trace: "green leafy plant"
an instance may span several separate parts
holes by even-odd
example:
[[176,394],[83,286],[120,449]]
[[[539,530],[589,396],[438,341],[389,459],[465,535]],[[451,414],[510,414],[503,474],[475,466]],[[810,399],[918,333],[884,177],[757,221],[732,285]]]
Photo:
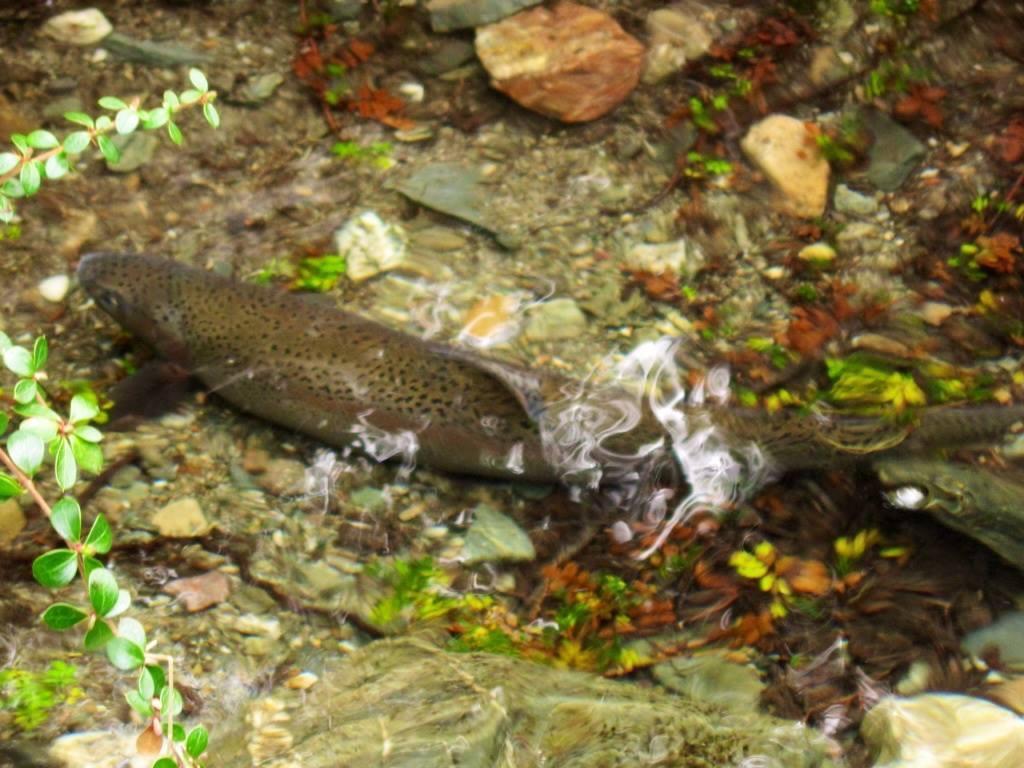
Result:
[[683,173],[687,177],[700,179],[731,174],[734,168],[731,163],[724,159],[704,154],[694,151],[689,151],[686,156],[686,162]]
[[261,285],[283,279],[287,281],[289,290],[324,293],[336,287],[341,277],[345,275],[347,268],[347,263],[344,257],[338,254],[325,254],[321,256],[304,258],[296,264],[288,259],[273,259],[262,269],[254,275],[253,280]]
[[[0,333],[0,353],[4,366],[18,377],[13,389],[15,417],[20,419],[16,430],[8,434],[0,451],[0,461],[8,471],[0,473],[0,500],[28,493],[65,544],[36,557],[32,565],[33,576],[41,585],[53,589],[65,588],[78,578],[85,590],[85,605],[61,601],[50,604],[41,617],[49,628],[62,631],[84,624],[86,628],[82,644],[87,651],[104,652],[113,666],[124,671],[140,670],[137,689],[126,696],[130,706],[149,722],[146,729],[161,756],[153,768],[199,767],[208,736],[201,724],[187,733],[174,719],[182,710],[182,697],[174,686],[174,658],[151,652],[142,623],[124,615],[132,603],[128,591],[119,587],[115,576],[98,558],[111,550],[114,533],[101,513],[86,531],[80,506],[70,493],[83,470],[94,474],[102,468],[101,433],[91,422],[100,414],[95,398],[83,393],[72,395],[67,416],[60,414],[48,403],[44,386],[48,347],[44,336],[36,339],[31,349],[13,344],[5,334]],[[49,455],[55,478],[63,496],[51,506],[33,481]],[[0,412],[0,437],[8,432],[10,414]],[[166,677],[157,663],[168,667]]]
[[866,412],[899,415],[913,407],[926,405],[927,399],[926,394],[918,384],[911,372],[903,371],[861,356],[851,356],[845,359],[830,359],[826,361],[827,372],[832,384],[826,395],[832,402],[858,407]]
[[73,170],[73,159],[92,145],[96,146],[108,162],[116,163],[121,155],[109,134],[128,135],[139,129],[154,130],[165,128],[170,139],[177,146],[185,140],[176,120],[179,113],[190,108],[201,108],[205,119],[214,129],[219,126],[220,118],[214,103],[216,92],[210,90],[205,75],[197,69],[191,69],[188,74],[192,87],[179,94],[169,90],[164,92],[161,105],[151,109],[143,109],[137,99],[127,102],[111,95],[99,98],[98,105],[110,113],[95,117],[79,112],[69,112],[64,115],[65,119],[81,128],[60,139],[48,130],[38,129],[26,134],[13,134],[10,139],[15,151],[0,152],[0,223],[10,223],[15,215],[14,199],[32,197],[38,192],[43,181],[59,179]]
[[394,165],[395,161],[392,156],[393,146],[387,142],[374,142],[365,146],[353,141],[336,142],[332,147],[331,152],[338,157],[351,162],[367,162],[382,170],[386,170]]
[[14,712],[14,724],[26,732],[41,726],[56,706],[72,704],[84,695],[77,683],[78,668],[63,661],[55,660],[42,673],[11,667],[0,671],[0,709]]

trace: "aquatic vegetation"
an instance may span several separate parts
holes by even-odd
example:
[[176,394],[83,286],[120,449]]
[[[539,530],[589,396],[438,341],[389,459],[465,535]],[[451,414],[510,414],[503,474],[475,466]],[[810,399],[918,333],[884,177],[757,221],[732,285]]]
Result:
[[842,360],[830,359],[826,361],[827,370],[831,385],[824,396],[834,403],[857,407],[865,412],[898,415],[915,406],[924,406],[927,402],[927,397],[911,373],[893,368],[863,356],[852,355]]
[[0,709],[13,712],[15,725],[26,732],[32,730],[43,724],[57,706],[72,705],[84,695],[77,683],[78,669],[73,665],[60,660],[53,660],[44,671],[38,672],[12,667],[0,670]]
[[770,595],[771,599],[768,609],[770,616],[777,619],[785,617],[796,604],[794,600],[798,593],[807,596],[819,597],[827,593],[833,584],[825,564],[819,561],[781,555],[770,541],[762,541],[756,545],[753,551],[739,550],[730,555],[728,562],[742,578],[755,581],[759,590]]
[[253,276],[253,281],[259,284],[264,284],[285,279],[289,290],[324,293],[334,289],[347,270],[347,263],[345,257],[338,254],[324,254],[324,255],[301,258],[297,263],[288,259],[273,259]]
[[14,199],[35,196],[44,180],[59,179],[73,170],[73,159],[94,144],[109,163],[116,163],[121,157],[109,134],[128,135],[140,128],[147,131],[165,128],[170,139],[175,145],[181,145],[184,138],[175,116],[189,108],[201,108],[205,119],[214,129],[219,126],[220,118],[214,103],[217,93],[210,90],[205,75],[197,69],[191,69],[188,74],[192,87],[179,94],[169,90],[164,92],[162,104],[152,109],[142,109],[138,98],[129,103],[112,95],[99,98],[99,106],[112,113],[94,118],[85,113],[71,112],[64,114],[65,119],[83,129],[69,133],[62,141],[49,131],[38,129],[26,134],[12,134],[10,139],[16,152],[0,152],[0,223],[10,223],[15,215]]
[[[123,671],[141,670],[136,691],[127,693],[128,704],[148,722],[139,742],[148,754],[167,755],[156,760],[154,768],[192,768],[202,765],[201,757],[206,748],[207,732],[201,724],[187,733],[175,719],[183,709],[183,698],[174,684],[174,658],[150,651],[144,626],[135,619],[123,616],[131,604],[131,597],[99,559],[113,546],[113,533],[104,515],[98,513],[88,532],[84,532],[82,511],[72,492],[81,472],[99,473],[104,458],[98,444],[103,436],[91,422],[101,413],[95,398],[81,392],[71,397],[67,417],[52,409],[45,389],[48,346],[44,337],[37,338],[31,350],[14,344],[0,332],[0,352],[4,366],[18,377],[12,391],[17,428],[6,437],[0,460],[8,472],[0,472],[0,500],[28,493],[66,545],[40,555],[32,563],[33,576],[41,585],[53,589],[67,587],[79,576],[88,600],[84,607],[66,602],[54,602],[43,612],[42,619],[49,628],[60,631],[83,625],[87,627],[82,643],[86,651],[104,652],[112,665]],[[51,506],[32,479],[43,467],[46,455],[52,458],[54,477],[64,495]],[[26,723],[45,714],[47,698],[38,686],[27,688],[30,698],[20,700],[35,713],[25,710]],[[9,430],[10,414],[0,412],[0,437]],[[65,681],[68,669],[59,666],[49,680]],[[167,664],[167,678],[156,664]],[[113,619],[120,617],[115,630]]]
[[373,142],[368,145],[362,145],[355,141],[335,142],[331,149],[332,154],[346,161],[370,163],[380,170],[386,170],[396,164],[393,155],[393,145],[388,142]]

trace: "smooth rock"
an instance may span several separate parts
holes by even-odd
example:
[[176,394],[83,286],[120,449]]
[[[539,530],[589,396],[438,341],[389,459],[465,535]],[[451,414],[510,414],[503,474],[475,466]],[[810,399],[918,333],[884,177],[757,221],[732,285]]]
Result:
[[706,54],[713,42],[712,30],[701,5],[694,2],[686,2],[655,10],[648,14],[645,22],[649,37],[649,45],[643,75],[644,83],[652,84],[683,68],[688,61],[692,61]]
[[172,580],[163,586],[163,591],[178,598],[188,612],[197,612],[226,600],[230,594],[230,581],[226,575],[218,571],[212,571],[200,575]]
[[89,8],[77,11],[69,11],[50,18],[46,21],[41,30],[43,34],[59,42],[82,46],[93,45],[109,35],[113,28],[102,12],[94,8]]
[[353,282],[360,282],[386,271],[396,268],[403,263],[406,252],[406,241],[404,231],[398,225],[387,224],[373,211],[365,211],[350,220],[335,233],[335,246],[338,253],[346,259],[346,274]]
[[137,733],[128,731],[99,730],[70,733],[61,736],[53,741],[48,750],[49,757],[68,768],[149,768],[154,762],[153,756],[137,754],[136,745]]
[[58,274],[44,279],[38,284],[37,289],[42,297],[47,301],[54,303],[59,303],[63,301],[70,287],[71,281],[68,275],[64,274]]
[[728,710],[743,713],[757,712],[761,693],[765,687],[757,670],[750,666],[736,663],[727,659],[725,653],[717,651],[709,651],[690,657],[678,657],[655,665],[651,671],[656,681],[665,688],[703,702],[714,704]]
[[200,65],[210,61],[210,56],[196,51],[174,42],[156,42],[139,40],[117,33],[111,33],[102,40],[103,48],[123,59],[145,65],[160,67],[171,67],[185,65]]
[[436,163],[416,169],[408,178],[396,185],[397,191],[417,203],[450,216],[455,217],[491,232],[495,232],[492,217],[488,216],[483,205],[487,198],[487,191],[481,183],[483,173],[479,166],[467,166],[456,163]]
[[280,621],[273,617],[265,617],[254,614],[241,614],[224,623],[233,630],[241,634],[262,637],[272,640],[276,640],[281,638],[283,631]]
[[305,465],[298,461],[291,459],[272,459],[267,462],[264,470],[256,479],[257,485],[273,495],[278,496],[300,493],[304,490],[307,469]]
[[741,146],[745,154],[770,180],[780,195],[779,204],[786,213],[801,218],[815,218],[821,216],[826,208],[829,179],[829,165],[822,156],[813,137],[803,121],[786,115],[776,114],[767,117],[752,126],[742,140]]
[[466,534],[463,551],[463,562],[468,565],[484,562],[508,561],[512,562],[531,561],[537,556],[531,540],[513,519],[485,504],[479,504],[474,510],[472,523]]
[[954,313],[954,308],[948,304],[937,302],[925,302],[919,308],[919,314],[924,321],[930,325],[935,326],[939,326]]
[[160,143],[160,139],[155,133],[138,131],[129,134],[112,136],[112,142],[119,149],[120,156],[117,162],[106,161],[106,165],[109,170],[119,173],[131,173],[150,161]]
[[342,766],[377,766],[395,768],[457,765],[472,768],[541,765],[563,768],[598,768],[656,766],[683,768],[738,766],[755,754],[760,764],[790,768],[838,768],[827,752],[834,747],[812,728],[763,715],[728,713],[631,682],[604,679],[496,654],[478,653],[449,654],[417,639],[376,641],[342,659],[326,659],[315,669],[320,681],[312,691],[317,705],[311,706],[309,694],[281,686],[218,723],[211,736],[210,753],[217,756],[217,768],[247,768],[255,764],[323,768]]
[[439,40],[430,40],[430,47],[418,60],[414,66],[417,71],[426,75],[437,76],[456,69],[467,63],[475,57],[475,48],[470,42],[457,38],[444,38]]
[[549,341],[575,338],[585,331],[587,323],[585,315],[573,299],[567,298],[558,298],[543,303],[532,308],[529,313],[525,333],[526,338],[531,341]]
[[498,23],[477,29],[475,44],[478,56],[491,77],[493,86],[526,108],[568,123],[583,122],[601,117],[619,105],[638,84],[645,46],[625,32],[609,14],[572,2],[562,2],[550,9],[539,8],[523,12]]
[[987,701],[962,695],[939,693],[922,695],[910,698],[886,697],[867,713],[861,725],[861,735],[877,756],[875,765],[881,768],[1019,768],[1024,747],[1024,720],[1009,710]]
[[26,519],[23,511],[17,499],[12,498],[0,502],[0,546],[5,546],[11,543],[25,527]]
[[1015,671],[1024,672],[1024,612],[1008,612],[990,625],[969,633],[962,641],[962,649],[978,658],[983,658],[993,651],[997,654],[999,663]]
[[883,113],[872,110],[865,115],[864,124],[873,137],[873,143],[869,152],[869,164],[865,174],[873,186],[884,191],[894,191],[900,187],[914,169],[926,155],[926,148],[912,133]]
[[697,244],[688,240],[681,239],[674,241],[654,244],[646,243],[634,244],[627,251],[623,259],[623,265],[630,270],[641,271],[656,275],[671,274],[688,281],[704,266],[705,256]]
[[179,538],[201,537],[210,532],[212,526],[205,517],[198,501],[190,496],[170,503],[152,515],[151,521],[161,535],[166,537]]
[[430,0],[426,4],[430,17],[431,27],[436,33],[460,29],[472,29],[496,22],[522,10],[538,4],[542,0]]
[[458,335],[459,341],[479,348],[486,348],[510,341],[518,334],[521,326],[520,317],[517,313],[521,302],[514,296],[497,294],[482,298],[468,311],[463,319],[463,326]]
[[874,196],[862,194],[851,189],[844,184],[838,184],[834,192],[833,203],[836,211],[840,213],[857,216],[870,216],[878,212],[879,205]]
[[822,266],[830,264],[835,261],[837,254],[834,248],[826,242],[818,242],[805,246],[798,252],[797,257],[801,260],[816,265]]

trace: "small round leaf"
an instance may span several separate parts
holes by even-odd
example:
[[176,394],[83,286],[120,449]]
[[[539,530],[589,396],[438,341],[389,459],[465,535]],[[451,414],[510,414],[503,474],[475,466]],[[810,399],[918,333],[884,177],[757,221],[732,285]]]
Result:
[[149,697],[141,696],[138,691],[131,690],[125,693],[125,698],[131,708],[144,718],[148,718],[152,717],[152,710],[149,701]]
[[119,592],[116,580],[112,573],[106,568],[92,570],[89,576],[88,583],[89,600],[95,612],[102,617],[107,616],[110,611],[116,604]]
[[108,552],[112,545],[112,531],[103,514],[99,514],[94,521],[85,541],[85,546],[89,551],[99,554],[104,554]]
[[58,439],[54,462],[55,477],[60,488],[65,491],[73,487],[78,477],[78,466],[68,437]]
[[76,427],[74,434],[78,437],[87,442],[93,443],[97,443],[101,441],[103,436],[99,429],[89,425],[80,425]]
[[87,421],[96,417],[99,413],[99,409],[94,398],[89,397],[85,395],[77,394],[73,396],[70,406],[70,415],[69,420],[73,423],[77,423],[83,421]]
[[19,429],[9,436],[7,442],[7,452],[16,465],[27,475],[31,476],[38,470],[42,462],[44,453],[44,443],[37,436]]
[[198,91],[205,92],[209,88],[207,80],[203,72],[195,68],[191,68],[188,74],[190,82]]
[[141,648],[145,648],[146,643],[145,630],[142,624],[137,620],[130,618],[122,618],[119,622],[117,635],[132,642]]
[[0,153],[0,174],[4,174],[12,170],[20,163],[21,159],[17,154],[8,152]]
[[142,120],[144,128],[151,130],[159,128],[166,124],[169,118],[168,108],[164,107],[159,107],[149,111],[145,118]]
[[43,613],[42,618],[45,624],[52,629],[59,630],[66,630],[76,625],[87,618],[87,614],[76,607],[66,603],[55,603],[47,608]]
[[167,757],[163,757],[154,762],[152,768],[178,768],[178,763],[174,759]]
[[83,640],[83,644],[86,650],[92,652],[103,650],[108,642],[114,638],[114,633],[107,621],[99,620],[93,626],[86,634]]
[[131,597],[127,590],[123,589],[119,589],[118,594],[118,598],[115,604],[106,615],[111,618],[122,614],[131,606]]
[[109,660],[115,667],[124,671],[128,671],[136,669],[144,663],[144,651],[140,646],[122,637],[113,637],[106,645],[106,653]]
[[177,689],[173,689],[166,685],[160,692],[161,712],[165,718],[169,713],[177,716],[183,710],[183,698],[181,694]]
[[186,740],[186,751],[192,758],[197,759],[205,752],[208,742],[208,733],[203,725],[199,725],[192,729],[189,733]]
[[76,543],[80,540],[82,523],[81,512],[78,502],[72,497],[64,496],[53,505],[51,517],[51,524],[59,535],[66,541]]
[[203,105],[203,114],[208,123],[215,129],[219,127],[220,121],[218,111],[212,102],[209,102]]
[[24,491],[16,479],[5,473],[0,473],[0,500],[4,500],[18,496]]
[[[20,424],[19,429],[28,433],[35,435],[43,441],[48,442],[56,437],[58,430],[58,423],[48,418],[34,416],[24,419]],[[19,383],[33,381],[28,379],[22,379]]]
[[115,118],[115,128],[119,134],[125,134],[132,133],[137,127],[139,123],[139,117],[137,111],[130,109],[122,109],[117,114]]
[[30,352],[23,347],[17,346],[12,346],[3,351],[3,361],[6,367],[18,376],[25,377],[31,377],[36,372],[32,365],[32,356]]
[[32,196],[37,192],[41,184],[41,174],[37,163],[33,161],[29,161],[22,166],[19,177],[25,196]]
[[83,471],[95,474],[99,472],[102,468],[103,458],[103,453],[101,448],[97,444],[83,440],[77,434],[73,434],[69,438],[73,455],[78,464]]
[[92,119],[89,115],[79,112],[68,112],[64,114],[64,118],[68,121],[91,129],[95,125]]
[[86,131],[77,131],[70,134],[65,138],[64,145],[64,151],[69,154],[74,155],[79,154],[89,146],[91,139],[90,134]]
[[63,153],[59,153],[48,158],[45,163],[44,168],[45,175],[49,179],[59,179],[68,173],[70,169],[66,155]]
[[34,370],[38,371],[45,367],[48,357],[48,344],[45,336],[40,336],[35,339],[32,352],[32,363]]
[[55,588],[65,586],[73,580],[77,571],[77,562],[75,553],[67,549],[55,549],[38,557],[33,561],[32,568],[33,575],[37,582],[49,588]]
[[114,164],[118,162],[120,158],[120,152],[108,136],[100,135],[97,138],[97,143],[101,152],[108,163]]
[[59,142],[55,136],[49,131],[39,129],[31,132],[26,138],[28,145],[33,148],[45,150],[59,146]]
[[98,104],[105,109],[112,110],[121,110],[126,109],[128,105],[122,100],[116,97],[108,96],[98,99]]
[[38,389],[35,379],[25,378],[19,380],[15,385],[13,393],[16,402],[21,403],[34,402]]
[[179,127],[173,122],[167,122],[167,128],[168,136],[174,144],[180,146],[183,142],[183,136]]

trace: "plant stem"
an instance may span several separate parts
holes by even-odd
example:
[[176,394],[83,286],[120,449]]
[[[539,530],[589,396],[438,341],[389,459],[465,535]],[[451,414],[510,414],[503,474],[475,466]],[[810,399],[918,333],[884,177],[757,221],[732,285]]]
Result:
[[25,490],[27,490],[35,502],[48,518],[52,515],[52,509],[39,492],[34,483],[29,477],[22,472],[9,456],[6,451],[0,448],[0,460],[12,473]]

